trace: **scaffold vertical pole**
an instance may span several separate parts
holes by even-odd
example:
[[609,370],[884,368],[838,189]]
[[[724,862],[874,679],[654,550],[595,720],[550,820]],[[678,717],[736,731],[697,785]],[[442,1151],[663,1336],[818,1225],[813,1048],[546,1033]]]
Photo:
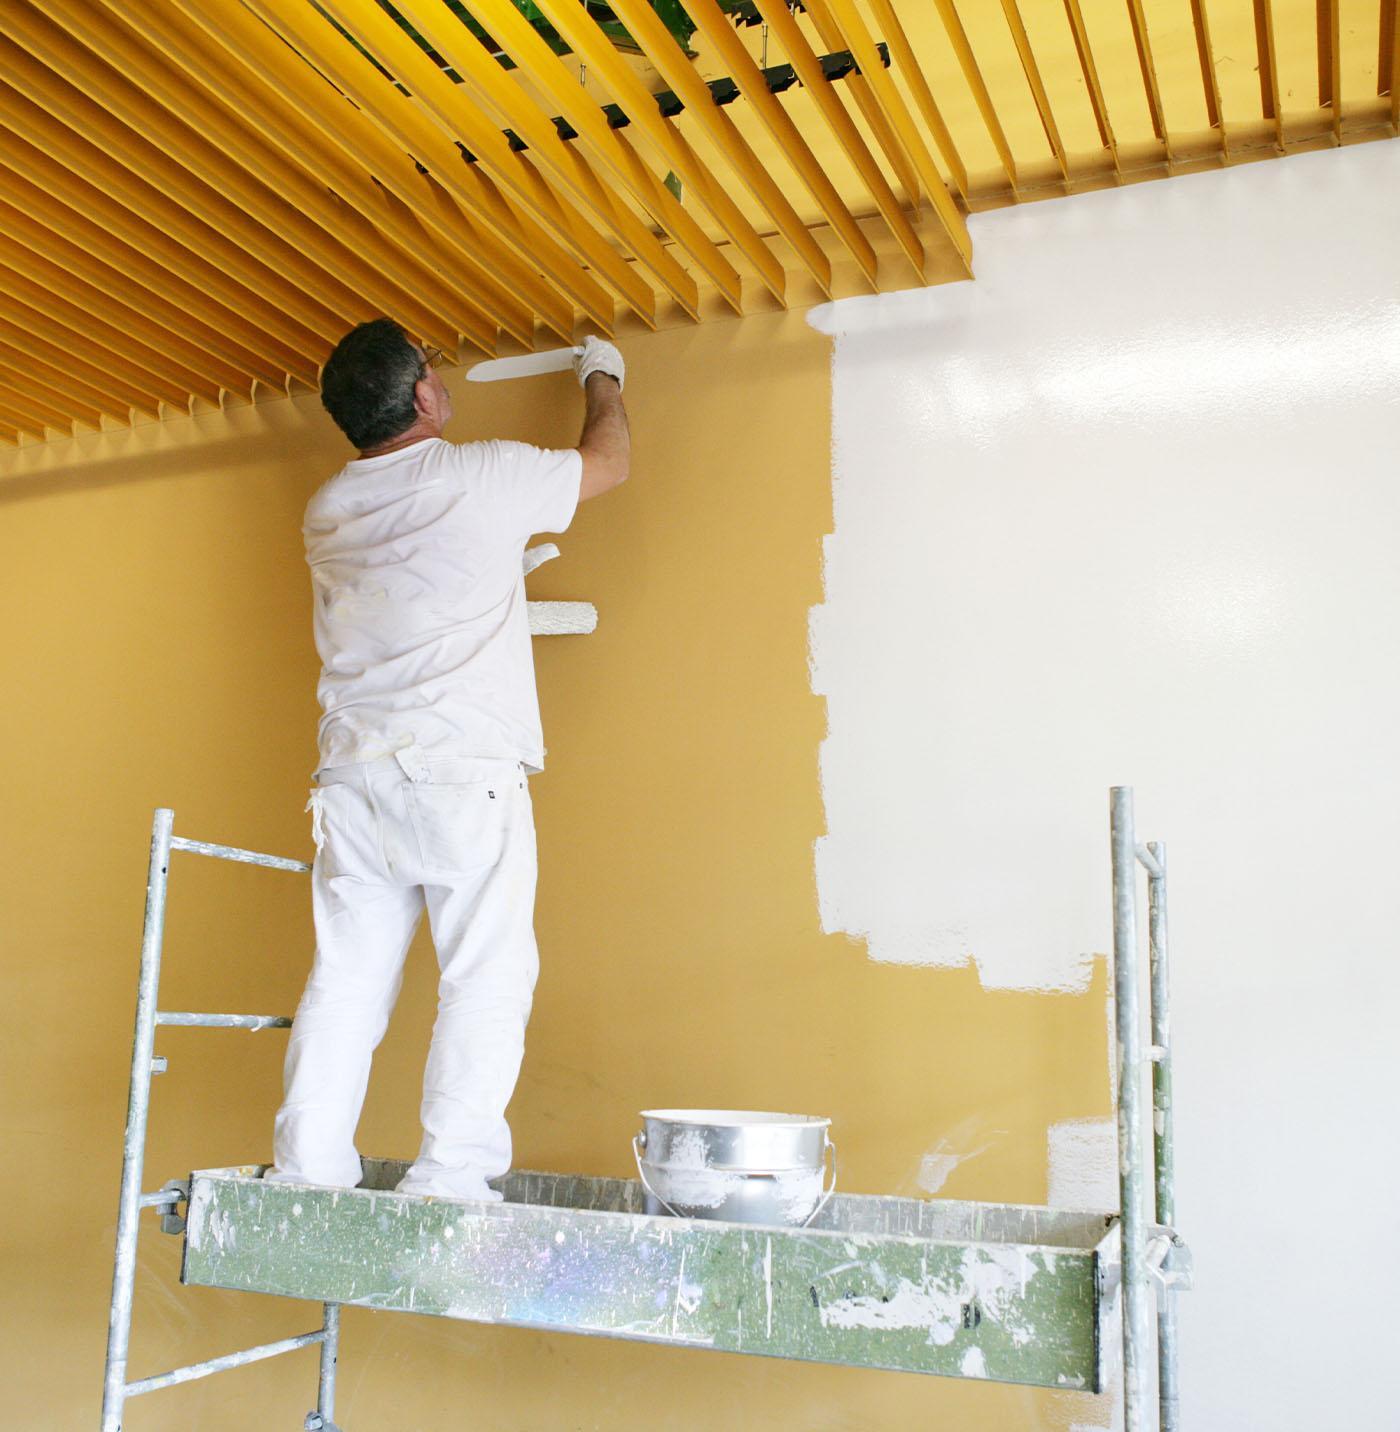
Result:
[[335,1303],[325,1303],[324,1308],[323,1330],[324,1336],[321,1347],[317,1410],[325,1427],[333,1426],[340,1317],[340,1305]]
[[1121,1250],[1122,1264],[1122,1319],[1125,1432],[1148,1432],[1146,1367],[1150,1291],[1143,1214],[1143,1167],[1140,1098],[1141,1052],[1139,1017],[1136,881],[1137,867],[1132,788],[1112,787],[1110,793],[1110,817],[1114,928],[1113,932]]
[[[1153,1114],[1155,1219],[1158,1224],[1174,1230],[1176,1218],[1174,1190],[1175,1178],[1172,1111],[1172,1084],[1167,905],[1167,865],[1165,847],[1161,842],[1149,842],[1147,848],[1155,863],[1155,869],[1149,869],[1149,940],[1152,1054],[1153,1058]],[[1160,1432],[1180,1432],[1176,1290],[1169,1285],[1162,1287],[1158,1308],[1158,1379]]]
[[139,982],[126,1121],[104,1383],[102,1418],[102,1432],[120,1432],[126,1393],[126,1373],[132,1313],[146,1136],[153,1068],[153,1051],[174,811],[162,807],[155,812],[150,847]]

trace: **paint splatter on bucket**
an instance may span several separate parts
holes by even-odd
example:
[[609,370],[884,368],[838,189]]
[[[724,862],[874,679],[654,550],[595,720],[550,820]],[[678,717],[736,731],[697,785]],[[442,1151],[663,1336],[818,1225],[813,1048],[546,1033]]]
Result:
[[[679,1217],[783,1226],[806,1226],[836,1190],[835,1146],[829,1135],[830,1119],[811,1116],[739,1110],[665,1109],[642,1111],[644,1130],[633,1138],[634,1151],[650,1214],[669,1213]],[[831,1171],[829,1187],[824,1174],[829,1158]]]

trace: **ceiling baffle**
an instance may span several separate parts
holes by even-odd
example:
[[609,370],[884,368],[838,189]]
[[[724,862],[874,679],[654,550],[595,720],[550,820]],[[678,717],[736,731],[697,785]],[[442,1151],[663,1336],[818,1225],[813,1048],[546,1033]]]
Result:
[[0,435],[10,445],[317,385],[320,363],[348,326],[381,313],[459,357],[572,342],[578,332],[671,326],[849,293],[937,283],[972,273],[967,215],[980,209],[1397,133],[1397,0],[1250,0],[808,0],[10,0],[0,11]]

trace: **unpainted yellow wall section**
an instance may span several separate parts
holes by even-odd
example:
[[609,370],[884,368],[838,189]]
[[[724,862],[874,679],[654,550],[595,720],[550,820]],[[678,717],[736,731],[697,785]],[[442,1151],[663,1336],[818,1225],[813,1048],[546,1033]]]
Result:
[[[921,1158],[951,1134],[986,1151],[956,1169],[942,1193],[998,1201],[1043,1201],[1047,1125],[1107,1111],[1103,976],[1081,997],[983,991],[974,972],[874,965],[859,944],[820,933],[811,854],[824,823],[817,760],[825,713],[808,680],[807,611],[821,599],[821,537],[831,529],[829,343],[792,313],[651,336],[628,348],[636,462],[629,486],[582,509],[557,561],[530,578],[534,597],[593,600],[601,615],[595,635],[535,642],[550,767],[534,784],[542,870],[537,922],[543,966],[513,1118],[518,1166],[625,1175],[639,1108],[673,1104],[782,1108],[832,1116],[847,1190],[917,1195]],[[11,758],[0,861],[8,926],[3,965],[12,1030],[0,1049],[16,1165],[1,1257],[13,1283],[4,1328],[10,1425],[38,1429],[96,1425],[150,809],[173,805],[178,833],[308,857],[305,791],[314,761],[315,671],[298,523],[306,498],[348,453],[312,396],[30,450],[0,459],[0,561],[12,615],[0,667],[0,742]],[[1087,1397],[627,1344],[350,1310],[343,1340],[341,1414],[347,1428],[637,1429],[955,1427],[1010,1432],[1108,1420]],[[311,952],[307,888],[301,877],[175,858],[163,1003],[168,1007],[283,1013],[294,1006]],[[199,1167],[267,1158],[284,1035],[162,1031],[172,1071],[156,1082],[147,1187]],[[131,1365],[135,1376],[313,1326],[314,1308],[177,1285],[178,1247],[145,1224]],[[133,1403],[128,1428],[230,1430],[264,1419],[292,1426],[314,1397],[314,1358],[301,1353]],[[413,1154],[419,1080],[434,998],[432,953],[420,939],[373,1081],[360,1147],[377,1155]],[[581,406],[571,376],[492,386],[455,384],[458,439],[494,434],[561,446],[575,441]]]

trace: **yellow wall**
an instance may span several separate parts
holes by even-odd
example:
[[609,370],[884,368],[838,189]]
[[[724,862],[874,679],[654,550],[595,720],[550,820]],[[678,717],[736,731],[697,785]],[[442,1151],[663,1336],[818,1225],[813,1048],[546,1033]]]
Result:
[[[829,348],[798,314],[637,338],[628,349],[636,458],[629,486],[582,509],[557,561],[530,578],[534,597],[592,599],[601,613],[596,634],[535,643],[550,767],[533,785],[542,863],[537,924],[543,960],[523,1075],[511,1113],[518,1166],[626,1175],[637,1110],[654,1105],[770,1107],[831,1115],[846,1190],[916,1195],[920,1158],[946,1136],[991,1146],[952,1175],[943,1194],[1007,1202],[1044,1199],[1047,1125],[1107,1112],[1103,972],[1082,998],[982,991],[974,972],[876,966],[857,943],[819,933],[811,851],[824,823],[816,760],[825,712],[808,685],[806,611],[821,598],[821,537],[830,529]],[[96,1426],[149,819],[157,803],[175,807],[177,833],[309,857],[305,791],[314,761],[315,673],[298,521],[307,496],[348,454],[313,396],[21,451],[0,460],[0,557],[9,609],[0,675],[8,803],[2,838],[9,1027],[2,1056],[12,1163],[3,1263],[12,1286],[1,1333],[10,1425],[40,1429]],[[340,1419],[351,1432],[465,1425],[505,1429],[1057,1428],[1101,1418],[1085,1397],[350,1311],[344,1320]],[[312,937],[302,878],[175,857],[163,1005],[283,1013],[296,1003]],[[146,1187],[195,1168],[267,1158],[284,1035],[164,1030],[171,1072],[156,1082]],[[281,1301],[177,1286],[178,1240],[159,1236],[145,1223],[131,1366],[134,1377],[314,1325],[313,1309]],[[246,1429],[255,1417],[293,1427],[314,1398],[314,1354],[303,1353],[134,1402],[129,1429]],[[365,1153],[410,1157],[435,984],[430,950],[420,940],[373,1081],[360,1139]],[[573,443],[581,406],[571,376],[485,387],[457,383],[456,438],[493,435]]]

